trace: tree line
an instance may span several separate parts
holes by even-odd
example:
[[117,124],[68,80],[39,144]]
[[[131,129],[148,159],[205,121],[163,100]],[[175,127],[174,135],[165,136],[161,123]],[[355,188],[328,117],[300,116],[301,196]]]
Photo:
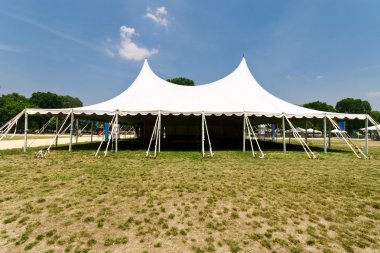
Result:
[[[26,108],[45,108],[49,109],[62,108],[68,108],[79,107],[84,106],[82,102],[78,97],[64,96],[58,95],[54,93],[48,92],[33,92],[30,98],[24,96],[17,93],[6,94],[0,95],[0,126],[4,125],[7,122],[16,115]],[[29,128],[33,130],[41,128],[44,123],[46,123],[46,116],[41,117],[34,117],[29,120]],[[20,123],[23,125],[23,122]]]
[[[316,101],[304,104],[303,107],[322,111],[343,113],[362,114],[368,114],[378,122],[380,121],[380,111],[372,111],[372,107],[368,101],[359,99],[351,98],[346,98],[341,100],[336,103],[335,107],[326,103],[327,102]],[[350,120],[346,122],[346,130],[351,134],[356,130],[364,127],[363,120]],[[306,121],[305,124],[308,127],[312,126],[320,130],[322,129],[322,122],[316,122],[314,123],[310,121]]]

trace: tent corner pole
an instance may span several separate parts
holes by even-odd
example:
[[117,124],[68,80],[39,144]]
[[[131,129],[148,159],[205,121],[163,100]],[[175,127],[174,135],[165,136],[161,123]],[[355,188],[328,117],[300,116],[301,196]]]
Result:
[[70,129],[70,133],[69,148],[69,152],[72,152],[72,141],[73,131],[74,119],[74,115],[73,110],[71,110],[71,114]]
[[25,119],[24,128],[24,144],[23,151],[26,152],[27,150],[27,142],[28,126],[28,114],[26,108],[25,111],[25,117],[24,121]]
[[202,156],[203,158],[205,154],[204,147],[205,136],[204,129],[204,124],[205,120],[204,118],[205,116],[203,111],[202,114],[202,134],[201,139],[202,137],[201,142],[202,152]]
[[324,153],[327,153],[327,140],[326,136],[327,137],[326,133],[327,129],[327,120],[326,115],[325,115],[323,123],[323,131],[324,147]]
[[282,139],[283,143],[283,151],[286,152],[286,147],[285,132],[285,115],[283,112],[282,119],[282,133],[283,139],[282,137],[283,141]]
[[76,146],[78,144],[78,140],[79,136],[78,137],[79,133],[79,119],[76,119]]
[[246,152],[246,113],[244,113],[243,118],[243,152]]
[[93,143],[93,121],[91,121],[91,131],[90,129],[91,133],[91,138],[90,136],[91,140],[90,138],[91,143]]
[[159,120],[158,124],[159,122],[158,129],[158,151],[160,154],[161,148],[161,119],[162,115],[160,110],[159,113]]
[[119,110],[116,110],[115,123],[115,127],[116,133],[114,132],[116,138],[115,139],[115,152],[118,152],[118,140],[120,131],[119,120]]
[[368,115],[366,115],[365,122],[365,153],[367,156],[369,152],[368,139]]
[[57,114],[56,121],[56,136],[57,134],[55,141],[55,145],[57,148],[58,144],[58,136],[59,136],[58,132],[59,124],[59,119]]

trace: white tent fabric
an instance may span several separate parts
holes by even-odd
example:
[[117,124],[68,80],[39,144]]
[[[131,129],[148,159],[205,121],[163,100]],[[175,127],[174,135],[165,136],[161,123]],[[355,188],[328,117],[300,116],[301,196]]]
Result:
[[217,81],[208,84],[193,86],[183,86],[170,83],[156,75],[151,69],[147,61],[145,61],[141,70],[135,81],[123,92],[119,95],[107,101],[92,105],[78,108],[56,109],[27,109],[27,114],[57,114],[61,113],[66,114],[72,112],[77,115],[79,114],[114,115],[118,110],[118,114],[122,116],[139,114],[144,115],[149,114],[156,115],[160,113],[164,115],[201,115],[203,112],[206,116],[213,115],[237,115],[241,116],[245,113],[249,116],[281,117],[284,115],[291,118],[322,118],[327,115],[334,118],[343,119],[365,119],[367,115],[361,114],[349,114],[331,113],[309,109],[289,103],[272,95],[263,88],[255,79],[251,73],[246,63],[244,57],[238,67],[229,75]]
[[[376,130],[380,129],[380,124],[378,125],[376,127],[376,125],[369,127],[368,126],[368,131],[378,131]],[[359,130],[364,131],[365,131],[365,128],[362,128]]]
[[313,134],[313,133],[317,134],[321,134],[323,132],[315,129],[309,128],[305,130],[307,131],[307,133]]
[[347,131],[343,130],[334,129],[329,132],[336,134],[337,133],[347,133],[345,132]]

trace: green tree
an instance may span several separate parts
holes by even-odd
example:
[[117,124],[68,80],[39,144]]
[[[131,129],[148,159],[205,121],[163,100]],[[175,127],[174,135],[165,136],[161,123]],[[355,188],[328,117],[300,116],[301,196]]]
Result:
[[359,99],[350,98],[346,98],[337,102],[335,108],[337,112],[344,113],[370,114],[372,109],[370,104],[368,101]]
[[61,96],[62,102],[64,108],[69,108],[82,107],[83,105],[82,101],[78,98],[77,97],[65,96]]
[[1,95],[0,100],[0,124],[1,126],[8,122],[8,121],[19,113],[26,108],[32,108],[36,106],[32,104],[31,104],[26,97],[23,96],[17,93],[13,93],[5,95]]
[[[303,105],[303,107],[316,110],[330,112],[335,112],[335,108],[331,105],[330,105],[325,102],[317,101],[312,101],[314,102],[310,102]],[[323,122],[319,120],[311,120],[313,121],[307,120],[302,120],[301,122],[300,120],[299,126],[307,129],[308,128],[313,128],[319,130],[323,130]]]
[[[371,114],[371,106],[369,102],[365,100],[350,98],[346,98],[337,102],[335,108],[337,112],[342,113],[364,114]],[[353,134],[354,131],[360,128],[364,127],[364,125],[363,121],[357,120],[351,120],[346,122],[346,130],[347,130],[349,134]]]
[[195,85],[193,80],[187,78],[181,77],[177,77],[172,79],[167,79],[167,81],[175,84],[187,86],[193,86]]
[[303,105],[303,107],[316,110],[330,112],[335,112],[335,108],[331,105],[330,105],[325,102],[318,101],[314,101],[314,102],[307,103]]
[[36,105],[39,108],[53,108],[51,109],[59,108],[63,108],[63,101],[62,97],[54,93],[48,92],[34,92],[31,97],[30,100],[31,103]]
[[371,117],[377,122],[379,123],[380,121],[380,111],[372,111],[371,113]]

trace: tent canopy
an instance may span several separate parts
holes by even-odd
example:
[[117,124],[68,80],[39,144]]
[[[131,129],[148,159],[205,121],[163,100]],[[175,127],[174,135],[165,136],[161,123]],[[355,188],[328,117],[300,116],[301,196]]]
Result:
[[295,105],[276,97],[268,92],[255,80],[248,67],[245,58],[242,58],[241,63],[232,73],[221,79],[212,83],[194,86],[185,86],[173,84],[161,78],[153,73],[146,59],[139,74],[131,86],[119,95],[109,100],[93,105],[77,108],[55,109],[27,109],[27,114],[67,114],[72,112],[77,115],[111,116],[118,112],[119,116],[134,115],[145,115],[149,114],[156,115],[160,113],[163,115],[200,115],[203,113],[207,116],[214,115],[218,116],[223,115],[229,116],[234,115],[240,116],[246,113],[248,116],[267,117],[274,117],[279,118],[285,115],[291,118],[322,118],[327,115],[334,118],[343,119],[365,119],[367,115],[361,114],[347,114],[333,113],[314,110]]

